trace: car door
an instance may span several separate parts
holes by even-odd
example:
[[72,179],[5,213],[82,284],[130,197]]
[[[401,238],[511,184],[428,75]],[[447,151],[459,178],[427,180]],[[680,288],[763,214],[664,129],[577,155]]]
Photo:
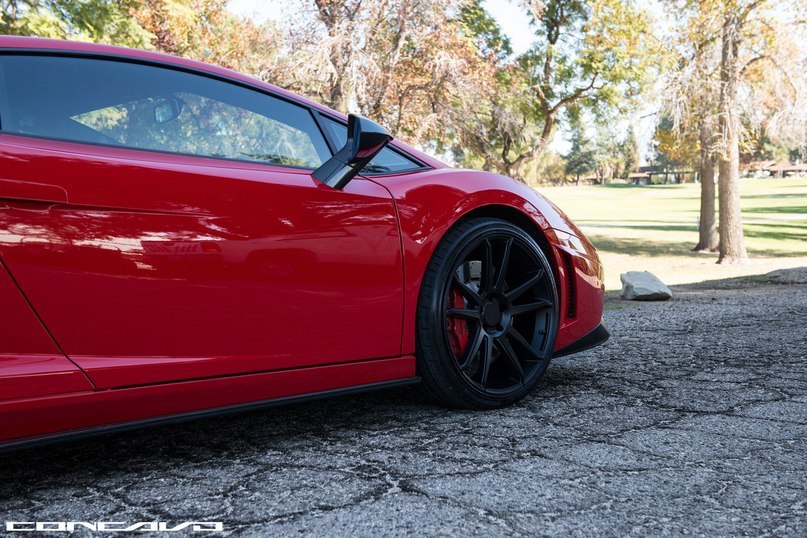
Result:
[[110,58],[8,53],[0,54],[0,122],[0,256],[61,349],[85,371],[97,387],[108,388],[399,356],[402,315],[402,260],[393,200],[383,187],[358,177],[340,192],[318,183],[310,173],[331,155],[311,111],[294,101],[195,71]]

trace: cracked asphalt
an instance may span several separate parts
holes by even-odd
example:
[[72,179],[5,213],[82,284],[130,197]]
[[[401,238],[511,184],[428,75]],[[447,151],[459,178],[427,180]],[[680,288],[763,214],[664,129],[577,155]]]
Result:
[[614,336],[600,348],[554,361],[537,391],[515,407],[487,413],[447,410],[418,402],[408,390],[396,390],[169,426],[0,455],[0,517],[5,521],[223,521],[226,534],[251,536],[522,535],[807,535],[807,285],[780,285],[747,282],[674,288],[675,298],[665,303],[638,303],[609,299],[605,317]]

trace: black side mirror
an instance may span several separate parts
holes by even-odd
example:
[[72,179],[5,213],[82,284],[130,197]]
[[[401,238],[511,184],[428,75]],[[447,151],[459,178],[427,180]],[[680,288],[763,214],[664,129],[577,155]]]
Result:
[[183,107],[183,102],[175,97],[161,100],[154,106],[153,111],[154,120],[156,124],[163,124],[171,122],[178,118],[182,111]]
[[336,189],[341,189],[367,165],[388,143],[392,138],[388,131],[373,121],[350,114],[348,120],[348,134],[346,144],[330,159],[313,172],[312,176],[327,185]]

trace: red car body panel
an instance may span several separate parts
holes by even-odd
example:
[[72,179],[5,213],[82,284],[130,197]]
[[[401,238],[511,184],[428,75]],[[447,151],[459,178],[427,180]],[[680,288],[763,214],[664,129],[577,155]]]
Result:
[[224,408],[258,401],[275,400],[313,392],[324,392],[351,386],[372,386],[384,382],[411,378],[414,374],[414,361],[412,357],[396,358],[228,377],[91,392],[81,392],[27,399],[17,399],[0,404],[0,423],[5,438],[30,439],[49,432],[77,431],[112,424],[123,424],[160,417],[179,415],[197,409]]
[[[64,352],[87,373],[99,389],[257,371],[317,365],[400,355],[401,319],[401,254],[393,201],[385,189],[370,181],[356,180],[339,192],[314,180],[306,171],[262,165],[85,145],[0,134],[0,177],[36,184],[36,192],[22,205],[10,199],[0,215],[0,255]],[[68,203],[31,201],[46,181],[68,192]],[[330,327],[326,333],[311,332],[311,327]]]
[[[454,169],[395,140],[392,144],[425,164],[424,170],[396,175],[357,177],[341,191],[322,185],[304,169],[18,136],[0,132],[0,445],[85,429],[355,387],[370,387],[402,380],[415,380],[415,316],[421,280],[438,241],[459,219],[475,214],[517,219],[537,236],[549,252],[561,297],[561,323],[555,349],[568,348],[600,325],[603,301],[602,269],[593,247],[561,211],[528,186],[496,174]],[[181,67],[249,85],[343,119],[343,115],[278,88],[225,69],[160,54],[90,44],[0,36],[0,52],[11,49],[125,58]]]
[[0,336],[0,400],[9,400],[19,398],[27,398],[60,393],[92,390],[93,387],[79,368],[65,357],[53,341],[3,266],[0,265]]

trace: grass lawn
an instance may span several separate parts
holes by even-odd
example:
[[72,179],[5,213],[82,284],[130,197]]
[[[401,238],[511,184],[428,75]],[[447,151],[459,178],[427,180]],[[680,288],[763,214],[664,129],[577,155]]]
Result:
[[717,253],[695,253],[690,250],[697,243],[700,187],[696,184],[637,186],[620,184],[595,186],[538,188],[541,192],[563,209],[584,231],[598,248],[606,269],[606,285],[609,290],[620,289],[619,274],[629,270],[649,270],[668,284],[680,284],[765,273],[778,268],[807,266],[807,178],[782,179],[743,179],[741,185],[742,206],[746,241],[751,261],[743,265],[716,265]]

